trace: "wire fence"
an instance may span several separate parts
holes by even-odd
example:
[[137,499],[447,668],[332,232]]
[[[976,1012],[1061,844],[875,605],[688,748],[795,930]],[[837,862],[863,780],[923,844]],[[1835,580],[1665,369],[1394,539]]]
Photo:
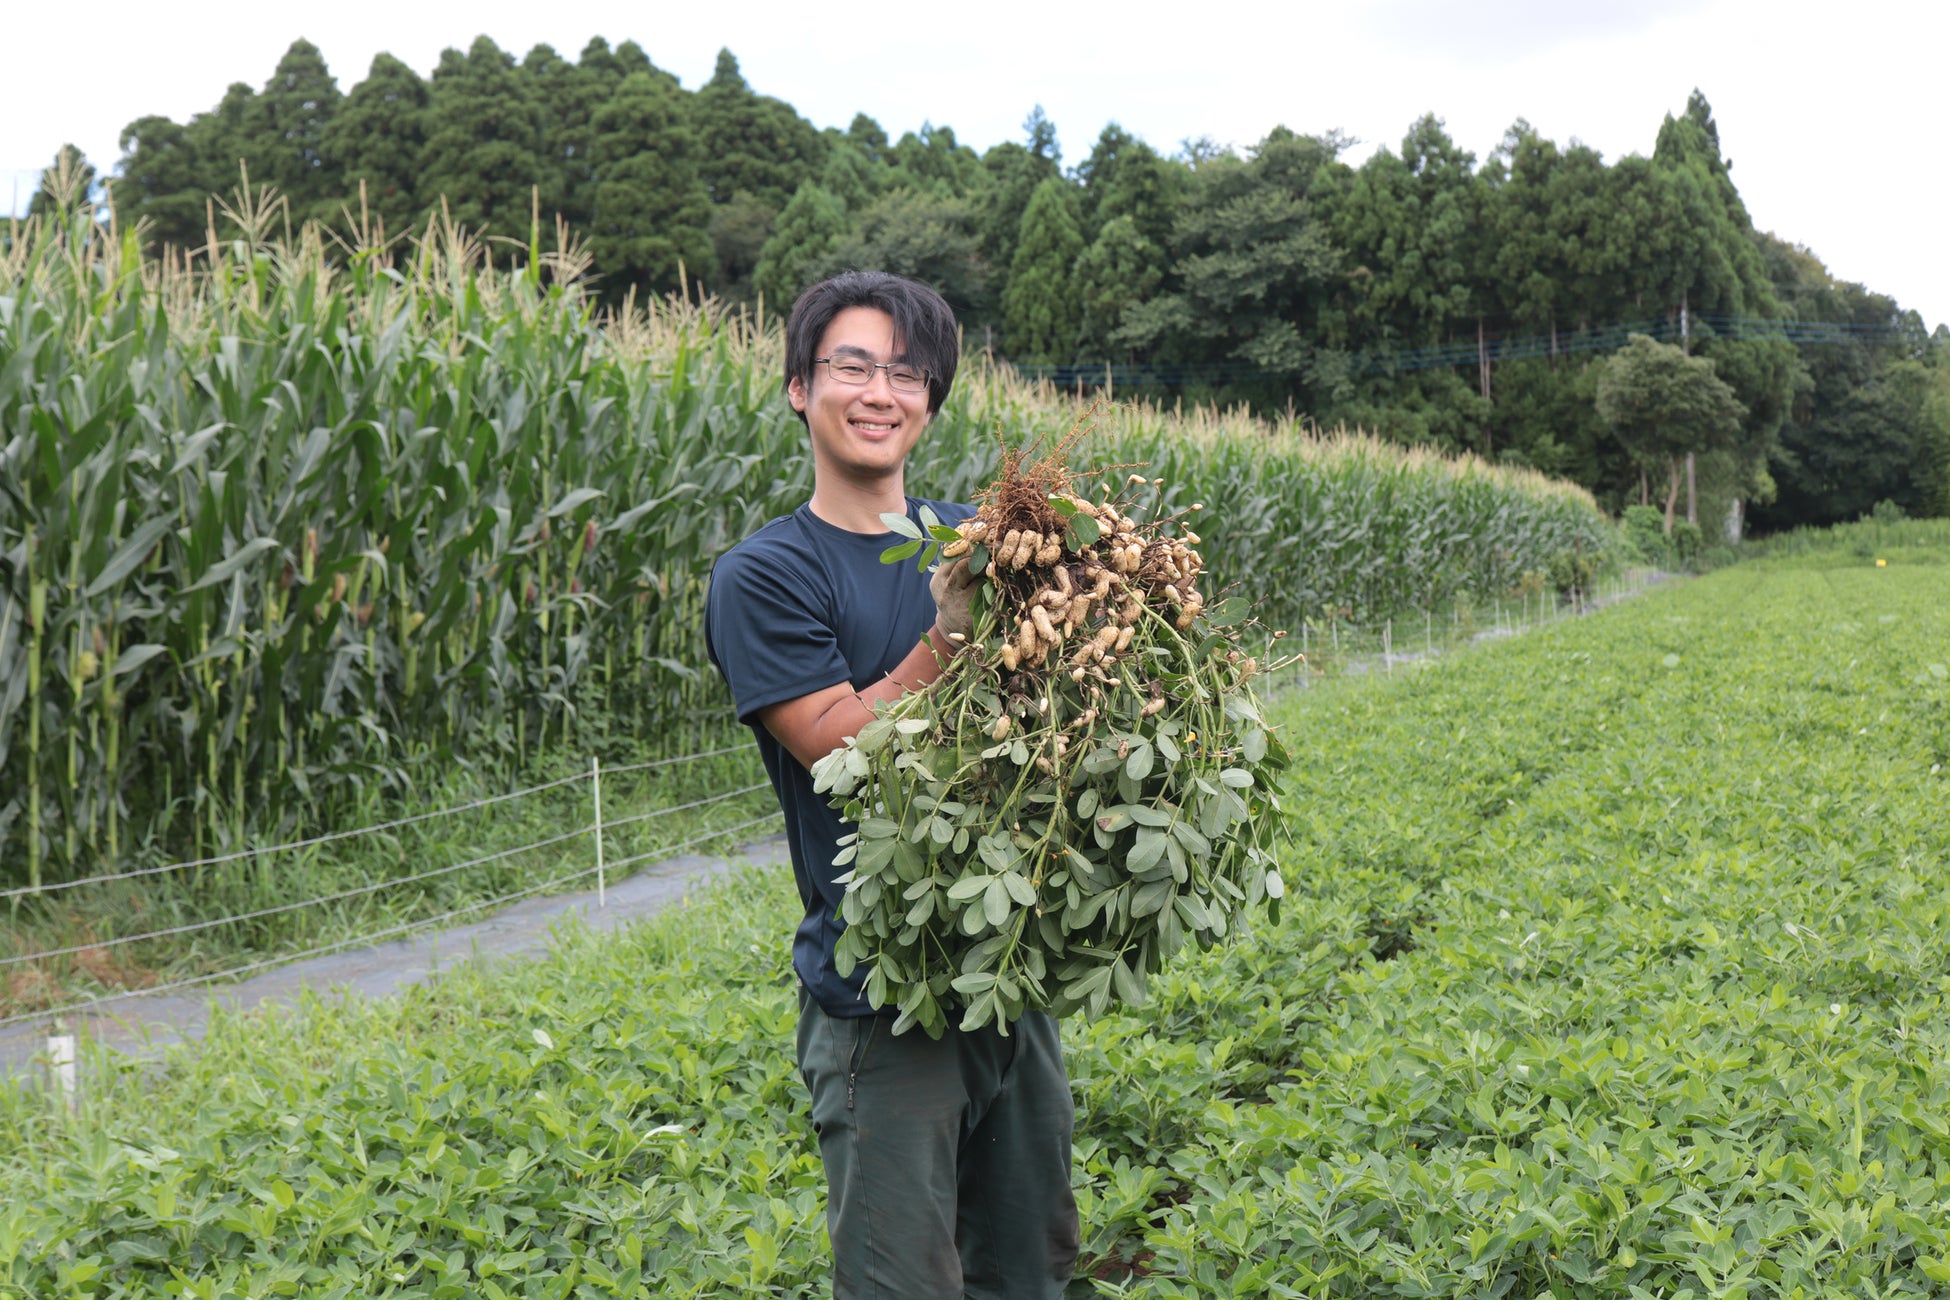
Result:
[[1445,610],[1368,624],[1333,618],[1305,620],[1276,644],[1271,653],[1279,657],[1300,656],[1269,674],[1263,693],[1276,698],[1331,677],[1393,673],[1397,667],[1425,661],[1474,643],[1510,636],[1585,614],[1636,595],[1670,579],[1668,574],[1649,568],[1633,568],[1598,580],[1590,591],[1561,595],[1549,590],[1475,604],[1457,604]]
[[781,822],[776,811],[612,860],[605,855],[606,840],[620,830],[684,812],[697,813],[770,788],[761,780],[699,798],[605,820],[601,796],[603,779],[652,771],[757,750],[750,742],[671,758],[606,767],[595,757],[583,771],[511,792],[361,827],[184,862],[82,878],[32,889],[0,890],[0,902],[244,861],[260,860],[366,836],[377,835],[578,785],[587,785],[589,818],[574,826],[456,862],[269,906],[124,935],[0,957],[0,975],[12,968],[135,944],[185,936],[366,897],[537,852],[587,841],[588,853],[569,870],[440,912],[377,930],[363,930],[311,946],[181,978],[0,1016],[0,1028],[91,1013],[96,1008],[233,978],[441,926],[457,919],[594,878],[599,906],[607,905],[607,886],[614,872]]
[[590,779],[590,772],[584,771],[521,790],[356,829],[333,832],[293,842],[238,850],[227,854],[116,873],[77,878],[73,880],[0,890],[0,901],[49,895],[66,890],[162,875],[298,850],[390,831],[488,807]]
[[[0,970],[137,943],[180,937],[369,896],[581,840],[590,841],[592,859],[546,878],[432,915],[195,975],[0,1017],[0,1028],[88,1013],[99,1007],[196,987],[439,927],[461,918],[595,878],[599,906],[604,906],[611,873],[780,822],[775,812],[614,859],[605,857],[605,838],[620,830],[685,812],[697,812],[766,790],[767,781],[749,783],[703,797],[617,817],[604,817],[601,799],[602,780],[756,750],[748,742],[668,759],[605,767],[594,758],[586,770],[518,790],[373,825],[189,861],[44,885],[40,895],[295,852],[358,837],[380,834],[577,785],[589,786],[590,819],[577,826],[457,862],[270,906],[117,937],[0,957]],[[1508,635],[1571,617],[1641,592],[1665,577],[1651,570],[1633,570],[1602,581],[1592,593],[1565,600],[1548,591],[1475,607],[1457,606],[1443,613],[1367,626],[1336,619],[1306,620],[1280,644],[1280,653],[1299,652],[1300,657],[1269,677],[1267,693],[1278,696],[1336,674],[1394,671],[1397,665],[1426,659],[1472,641]],[[0,890],[0,900],[26,897],[37,890]]]

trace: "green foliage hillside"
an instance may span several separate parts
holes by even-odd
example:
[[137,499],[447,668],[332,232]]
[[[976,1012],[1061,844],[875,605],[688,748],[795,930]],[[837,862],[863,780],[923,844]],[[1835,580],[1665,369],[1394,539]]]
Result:
[[1767,530],[1853,518],[1886,498],[1913,514],[1950,512],[1950,340],[1886,294],[1834,279],[1815,254],[1752,228],[1703,94],[1648,132],[1646,152],[1608,161],[1584,144],[1559,145],[1519,118],[1486,158],[1462,149],[1431,114],[1355,167],[1345,138],[1274,127],[1240,151],[1194,141],[1169,158],[1111,123],[1066,172],[1056,123],[1034,108],[1022,135],[979,154],[940,124],[890,138],[871,117],[823,130],[748,84],[727,50],[704,85],[686,89],[635,43],[594,40],[573,60],[542,44],[520,59],[484,36],[444,53],[428,79],[384,54],[345,92],[309,42],[295,42],[260,89],[233,83],[217,106],[182,123],[151,115],[130,123],[104,193],[152,247],[195,248],[237,227],[219,206],[245,168],[283,190],[295,221],[377,221],[393,237],[421,230],[443,211],[479,236],[525,244],[533,208],[588,237],[607,302],[695,287],[777,313],[814,277],[852,265],[916,275],[940,288],[987,350],[1070,387],[1104,382],[1160,400],[1302,410],[1323,425],[1370,428],[1388,439],[1528,466],[1579,482],[1614,511],[1663,487],[1593,411],[1594,366],[1636,330],[1710,358],[1745,410],[1739,434],[1695,460],[1698,512],[1710,532],[1735,507]]
[[[1276,709],[1295,754],[1285,919],[1156,979],[1150,1007],[1065,1027],[1079,1117],[1076,1175],[1088,1257],[1074,1296],[1459,1295],[1924,1297],[1950,1286],[1950,1048],[1942,958],[1950,914],[1942,886],[1950,757],[1950,571],[1939,548],[1880,567],[1841,548],[1845,566],[1801,567],[1787,554],[1398,674],[1292,694]],[[296,1021],[234,1021],[163,1069],[97,1066],[82,1116],[65,1121],[35,1092],[0,1092],[0,1295],[306,1294],[823,1296],[820,1170],[790,1065],[789,880],[751,876],[615,940],[567,934],[550,962],[493,975],[468,968],[397,1004],[310,1005]]]

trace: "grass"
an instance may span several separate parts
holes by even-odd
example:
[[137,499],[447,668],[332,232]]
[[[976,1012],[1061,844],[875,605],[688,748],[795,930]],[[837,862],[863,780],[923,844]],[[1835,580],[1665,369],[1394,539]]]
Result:
[[1795,567],[1850,567],[1880,558],[1891,564],[1950,564],[1950,518],[1932,518],[1885,520],[1867,517],[1855,522],[1824,529],[1800,529],[1747,542],[1735,554],[1741,562],[1765,561]]
[[1672,577],[1658,570],[1634,566],[1600,578],[1587,597],[1581,593],[1575,598],[1551,591],[1518,589],[1496,596],[1458,598],[1439,610],[1418,611],[1373,626],[1340,619],[1302,620],[1276,648],[1276,652],[1299,651],[1305,658],[1270,678],[1274,694],[1344,675],[1392,674],[1414,664],[1489,641],[1532,631],[1571,617],[1582,616],[1643,594]]
[[[1279,704],[1296,753],[1287,915],[1241,942],[1173,964],[1145,1010],[1065,1025],[1079,1118],[1075,1174],[1089,1253],[1073,1294],[1136,1296],[1925,1296],[1950,1288],[1950,985],[1943,976],[1950,725],[1950,570],[1938,563],[1742,566],[1380,676],[1336,678]],[[155,1068],[90,1061],[83,1114],[68,1121],[32,1090],[0,1094],[0,1296],[826,1295],[819,1170],[791,1060],[790,879],[775,872],[745,875],[656,920],[604,939],[567,929],[551,958],[521,969],[463,969],[393,1002],[310,1005],[291,1018],[220,1017],[206,1046]]]

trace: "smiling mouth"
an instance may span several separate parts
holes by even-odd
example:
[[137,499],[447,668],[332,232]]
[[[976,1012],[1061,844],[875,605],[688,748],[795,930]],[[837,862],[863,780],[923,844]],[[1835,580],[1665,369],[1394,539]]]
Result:
[[870,433],[879,433],[892,432],[898,425],[889,423],[854,420],[848,422],[857,430]]

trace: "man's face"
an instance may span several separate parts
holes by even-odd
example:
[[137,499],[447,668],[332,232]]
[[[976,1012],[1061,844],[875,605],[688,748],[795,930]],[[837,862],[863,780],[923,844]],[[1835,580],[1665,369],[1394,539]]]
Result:
[[[853,387],[833,380],[828,365],[815,364],[809,382],[794,378],[788,386],[788,397],[794,409],[805,414],[812,442],[816,473],[871,484],[898,472],[929,421],[928,392],[899,392],[890,387],[886,370],[874,369],[869,383]],[[815,355],[821,357],[852,358],[872,365],[896,361],[894,322],[887,313],[870,307],[851,307],[838,312],[821,336]]]

